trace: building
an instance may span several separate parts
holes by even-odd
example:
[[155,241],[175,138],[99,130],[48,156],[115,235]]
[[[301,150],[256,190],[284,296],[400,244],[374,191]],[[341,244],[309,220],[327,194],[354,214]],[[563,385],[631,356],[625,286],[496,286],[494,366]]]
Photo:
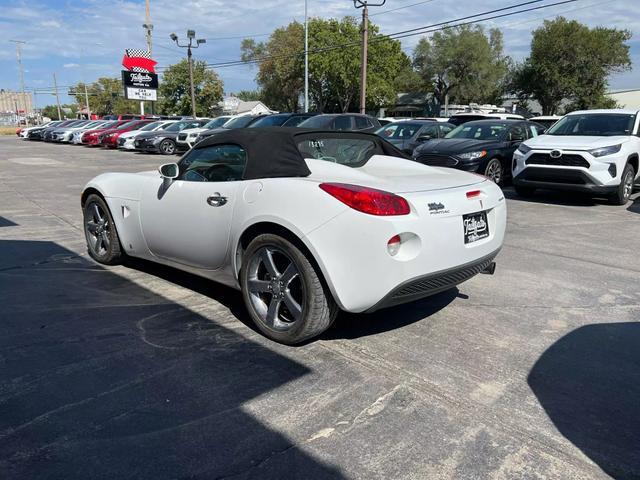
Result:
[[640,110],[640,88],[635,89],[631,89],[610,91],[607,95],[614,100],[619,104],[621,108],[633,109]]
[[30,93],[15,92],[8,90],[0,89],[0,113],[15,113],[31,115],[33,114],[33,108],[32,97]]
[[243,101],[232,95],[224,98],[224,99],[219,105],[222,109],[222,113],[225,115],[257,115],[275,113],[260,101]]

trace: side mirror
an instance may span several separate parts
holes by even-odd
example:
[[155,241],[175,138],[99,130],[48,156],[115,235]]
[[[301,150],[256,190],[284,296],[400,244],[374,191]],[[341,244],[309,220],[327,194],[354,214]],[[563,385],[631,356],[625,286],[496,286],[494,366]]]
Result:
[[160,166],[158,170],[162,177],[166,179],[174,179],[178,177],[179,173],[179,166],[175,163],[168,163]]
[[428,135],[422,135],[417,138],[417,142],[422,143],[430,140],[433,138],[432,136],[427,134]]

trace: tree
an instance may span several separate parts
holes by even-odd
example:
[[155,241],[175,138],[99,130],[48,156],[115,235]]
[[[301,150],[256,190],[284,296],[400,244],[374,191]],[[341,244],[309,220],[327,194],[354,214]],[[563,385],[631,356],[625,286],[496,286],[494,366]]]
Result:
[[[188,115],[192,114],[189,73],[188,60],[184,59],[178,63],[170,66],[165,70],[159,86],[159,93],[161,98],[159,104],[159,110],[166,114]],[[223,96],[223,82],[215,72],[207,68],[205,61],[193,61],[193,73],[196,107],[196,113],[201,116],[214,115]]]
[[429,86],[438,104],[443,105],[448,95],[450,102],[465,103],[498,103],[504,91],[510,59],[504,55],[502,33],[497,29],[491,29],[487,37],[482,26],[467,25],[448,29],[434,33],[430,40],[424,37],[420,40],[414,52],[414,66],[422,78],[425,85]]
[[[309,86],[310,100],[317,111],[340,112],[353,111],[358,109],[360,82],[360,25],[354,17],[346,17],[341,20],[314,18],[309,21]],[[256,79],[261,88],[264,102],[272,108],[279,110],[294,111],[298,109],[304,86],[304,28],[299,22],[292,22],[287,26],[275,30],[266,43],[257,43],[250,38],[242,41],[243,60],[257,60],[259,70]],[[401,42],[379,35],[377,26],[370,24],[367,94],[367,108],[371,109],[394,103],[397,91],[396,80],[398,73],[410,67],[410,59],[401,51]]]
[[608,76],[613,73],[621,72],[632,68],[627,41],[632,37],[630,31],[611,28],[597,27],[592,29],[576,21],[569,21],[562,16],[550,21],[545,21],[543,26],[533,32],[530,57],[515,67],[511,75],[510,89],[522,97],[532,96],[542,105],[543,114],[553,114],[559,112],[563,100],[570,100],[569,109],[580,108],[591,108],[614,105],[605,95],[608,85]]
[[[89,105],[92,112],[102,116],[110,114],[117,114],[134,113],[139,110],[139,101],[129,100],[124,98],[123,88],[121,79],[117,78],[102,77],[95,82],[87,85],[87,91],[89,98]],[[75,95],[76,104],[84,106],[85,102],[85,92],[84,83],[79,83],[70,89],[70,94]]]
[[242,90],[236,94],[236,97],[243,101],[262,101],[263,97],[263,92],[259,90]]
[[272,33],[267,42],[258,43],[251,39],[244,39],[241,45],[242,57],[243,61],[255,61],[263,58],[259,63],[259,69],[256,79],[262,90],[262,99],[271,109],[296,112],[299,106],[299,100],[304,88],[304,66],[302,53],[304,46],[304,26],[300,23],[295,21],[284,27],[278,28]]

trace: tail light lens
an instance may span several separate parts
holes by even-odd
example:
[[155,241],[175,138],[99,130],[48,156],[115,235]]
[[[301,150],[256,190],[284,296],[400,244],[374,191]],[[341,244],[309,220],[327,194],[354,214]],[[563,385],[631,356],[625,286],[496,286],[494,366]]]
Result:
[[354,209],[367,214],[379,216],[406,215],[410,213],[410,208],[408,203],[404,198],[392,193],[376,189],[356,185],[336,183],[322,183],[320,188],[343,203]]

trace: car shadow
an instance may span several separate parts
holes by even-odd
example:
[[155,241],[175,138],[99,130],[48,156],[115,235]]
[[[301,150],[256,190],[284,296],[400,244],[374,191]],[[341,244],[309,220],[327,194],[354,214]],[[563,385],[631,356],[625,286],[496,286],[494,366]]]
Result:
[[640,322],[625,323],[595,324],[581,327],[567,334],[546,350],[534,365],[528,377],[529,386],[556,427],[562,434],[609,475],[617,479],[640,479]]
[[637,213],[640,214],[640,195],[637,195],[632,201],[632,203],[628,206],[627,210],[633,213]]
[[610,204],[607,198],[601,197],[594,197],[586,193],[580,192],[569,192],[557,190],[549,190],[539,189],[530,197],[523,197],[517,194],[513,188],[504,188],[503,192],[506,198],[511,200],[532,203],[539,203],[560,205],[569,206],[585,206],[606,205]]
[[4,217],[0,216],[0,227],[4,227],[17,226],[18,224]]
[[[249,477],[256,478],[342,478],[340,470],[303,452],[294,441],[261,421],[252,411],[269,412],[258,398],[276,401],[280,388],[311,373],[310,369],[272,349],[230,328],[226,312],[211,313],[206,317],[91,262],[51,242],[0,240],[0,439],[0,469],[3,478],[59,478],[126,479]],[[221,297],[232,298],[225,289]]]
[[341,312],[331,328],[320,337],[325,340],[338,339],[352,339],[374,335],[401,328],[424,319],[433,315],[447,306],[455,299],[461,295],[456,287],[424,299],[401,305],[384,309],[371,313],[354,314],[345,312]]

